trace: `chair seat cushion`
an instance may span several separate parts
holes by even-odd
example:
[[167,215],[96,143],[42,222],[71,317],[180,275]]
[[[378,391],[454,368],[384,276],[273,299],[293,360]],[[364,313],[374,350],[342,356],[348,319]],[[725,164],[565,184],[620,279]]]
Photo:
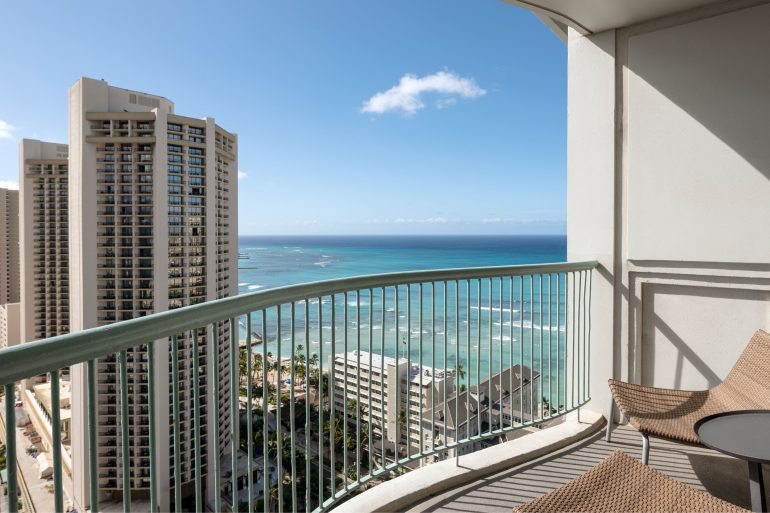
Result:
[[616,450],[601,463],[562,487],[513,510],[522,513],[571,512],[638,512],[642,513],[677,512],[746,512],[746,510],[701,491],[696,490]]

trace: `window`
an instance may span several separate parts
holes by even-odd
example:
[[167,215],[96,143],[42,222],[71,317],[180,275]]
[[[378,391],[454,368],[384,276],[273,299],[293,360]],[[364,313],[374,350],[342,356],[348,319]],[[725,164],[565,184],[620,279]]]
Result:
[[172,123],[168,123],[167,126],[168,130],[176,131],[181,132],[182,130],[182,126],[178,124]]
[[169,165],[168,168],[168,172],[171,173],[182,173],[183,169],[181,165]]
[[177,145],[168,145],[168,152],[171,153],[182,153],[182,147]]
[[192,147],[188,149],[188,153],[191,155],[204,155],[204,150],[199,148],[192,148]]
[[[204,163],[202,158],[196,157],[189,157],[188,163],[192,165],[203,165]],[[171,156],[169,156],[169,159],[171,159]]]
[[168,161],[172,163],[181,163],[182,161],[182,157],[179,155],[169,155],[168,157]]
[[203,184],[203,179],[198,177],[192,177],[187,181],[189,181],[189,185],[196,186],[202,186]]
[[182,194],[182,186],[170,185],[168,187],[168,193],[171,194]]
[[203,168],[197,167],[190,167],[188,171],[189,176],[190,175],[197,176],[202,176],[203,174]]

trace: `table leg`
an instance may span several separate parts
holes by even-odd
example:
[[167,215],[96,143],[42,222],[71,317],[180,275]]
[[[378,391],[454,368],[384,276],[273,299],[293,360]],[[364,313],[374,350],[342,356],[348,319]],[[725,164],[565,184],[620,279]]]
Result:
[[765,491],[761,464],[756,462],[748,461],[749,473],[749,478],[752,512],[766,512],[767,510]]

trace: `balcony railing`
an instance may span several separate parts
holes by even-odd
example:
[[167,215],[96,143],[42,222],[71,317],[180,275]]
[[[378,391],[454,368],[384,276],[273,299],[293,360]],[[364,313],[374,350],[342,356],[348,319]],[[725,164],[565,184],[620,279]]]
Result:
[[[98,386],[115,385],[119,399],[109,405],[117,418],[119,468],[131,468],[129,438],[129,389],[147,391],[147,412],[157,412],[156,380],[161,368],[149,357],[147,375],[129,377],[128,351],[135,348],[154,354],[168,347],[171,386],[170,429],[173,438],[170,468],[173,497],[159,497],[159,482],[170,477],[158,471],[161,420],[149,415],[150,510],[154,512],[163,498],[180,512],[183,488],[193,491],[196,511],[202,511],[204,500],[217,512],[239,506],[266,510],[323,511],[372,484],[421,463],[451,458],[501,441],[508,432],[554,420],[590,400],[589,373],[591,283],[596,261],[393,273],[296,285],[222,299],[0,350],[0,382],[5,388],[6,419],[14,419],[14,394],[17,381],[42,374],[49,374],[52,404],[59,404],[59,370],[83,363],[87,418],[72,420],[86,424],[88,434],[83,458],[72,458],[90,467],[89,491],[92,511],[98,511],[99,476],[110,470],[97,456],[104,431],[96,420],[106,404],[98,402]],[[16,510],[16,430],[7,429],[9,511]],[[183,481],[182,440],[188,436],[181,420],[185,412],[193,425],[191,465],[195,473]],[[63,511],[62,452],[53,450],[55,510]],[[122,490],[125,509],[130,510],[133,477],[127,471],[103,486]],[[229,413],[229,430],[203,425],[205,403],[216,409],[210,419]],[[52,409],[53,447],[61,444],[59,408]],[[202,472],[203,443],[212,443],[215,457]],[[96,362],[101,358],[114,358],[112,373]],[[214,492],[206,490],[206,472],[213,473]],[[240,451],[223,451],[237,439]],[[222,384],[219,373],[228,370],[229,381]],[[207,381],[218,386],[201,387]]]

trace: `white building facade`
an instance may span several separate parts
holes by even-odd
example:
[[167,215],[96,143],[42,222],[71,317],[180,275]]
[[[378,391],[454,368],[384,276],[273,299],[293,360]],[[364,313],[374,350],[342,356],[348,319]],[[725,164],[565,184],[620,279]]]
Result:
[[[172,102],[162,97],[114,87],[103,81],[83,78],[69,89],[70,194],[71,328],[75,331],[237,294],[237,136],[217,125],[212,118],[200,119],[177,115]],[[150,484],[148,386],[148,360],[154,358],[158,452],[156,460],[159,496],[165,499],[160,509],[171,510],[174,486],[183,486],[183,497],[191,495],[194,475],[193,414],[186,407],[198,393],[202,405],[201,430],[212,434],[202,438],[202,471],[208,474],[208,496],[219,492],[208,468],[229,449],[230,414],[227,401],[229,390],[229,327],[223,322],[218,327],[217,354],[208,354],[208,332],[201,331],[198,346],[194,348],[190,332],[179,336],[181,422],[181,454],[173,454],[169,340],[155,341],[153,355],[140,347],[128,353],[129,425],[133,455],[129,469],[132,492],[138,500],[149,496]],[[122,495],[122,472],[115,449],[121,447],[117,357],[101,358],[97,363],[99,500],[118,498]],[[86,372],[82,365],[73,369],[73,495],[79,510],[88,507],[88,455],[84,453],[87,431]],[[201,376],[206,386],[192,387],[192,351],[199,351]],[[219,383],[212,383],[208,371],[210,357],[219,361]],[[176,459],[182,470],[182,482],[175,484],[171,465]],[[219,404],[209,404],[207,391],[218,390]],[[213,454],[212,436],[220,437],[220,454]]]
[[398,444],[403,447],[406,443],[406,427],[409,427],[409,445],[417,450],[424,444],[419,435],[422,416],[453,394],[455,385],[453,372],[448,369],[435,369],[410,362],[405,358],[398,359],[358,350],[335,356],[333,374],[334,403],[337,411],[343,411],[346,402],[353,401],[360,406],[362,418],[368,422],[370,398],[373,432],[378,436],[384,436],[388,444],[387,448],[391,450]]
[[20,219],[21,277],[21,340],[26,342],[69,333],[70,298],[69,293],[69,195],[68,146],[64,144],[23,139],[19,146]]

